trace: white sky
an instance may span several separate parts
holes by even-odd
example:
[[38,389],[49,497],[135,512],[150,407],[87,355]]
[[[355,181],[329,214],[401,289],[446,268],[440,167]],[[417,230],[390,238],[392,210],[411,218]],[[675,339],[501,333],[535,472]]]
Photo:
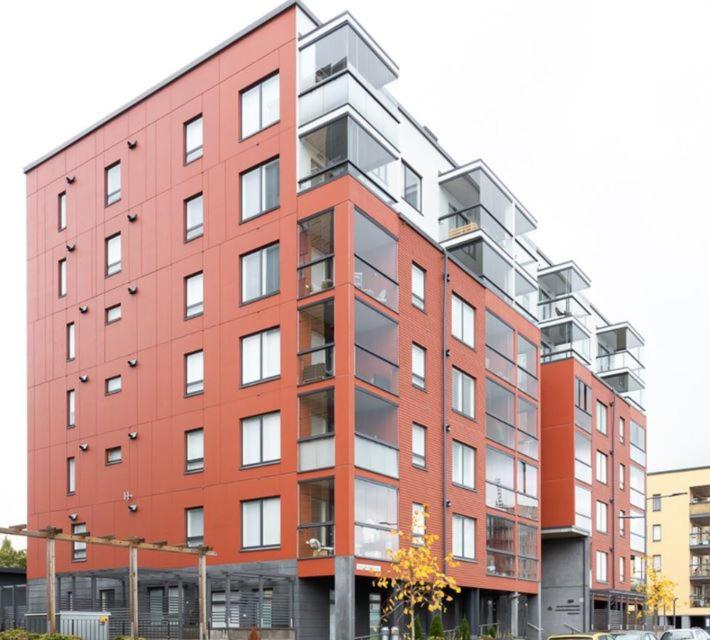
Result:
[[[460,163],[482,156],[539,220],[538,244],[555,261],[573,258],[593,279],[592,299],[611,321],[630,320],[646,338],[647,407],[649,422],[649,466],[651,470],[710,463],[710,431],[702,399],[708,391],[707,274],[708,199],[703,191],[710,163],[710,4],[703,0],[656,1],[480,0],[426,2],[367,0],[311,0],[307,5],[324,21],[348,8],[399,64],[401,75],[396,94],[411,113],[434,131],[443,145]],[[20,168],[178,69],[276,6],[274,2],[131,0],[114,3],[79,0],[69,3],[37,1],[7,3],[0,26],[0,55],[3,86],[0,115],[3,126],[0,178],[3,193],[6,243],[0,254],[0,269],[7,275],[1,323],[6,363],[0,370],[4,419],[0,453],[0,524],[26,521],[26,468],[25,185]]]

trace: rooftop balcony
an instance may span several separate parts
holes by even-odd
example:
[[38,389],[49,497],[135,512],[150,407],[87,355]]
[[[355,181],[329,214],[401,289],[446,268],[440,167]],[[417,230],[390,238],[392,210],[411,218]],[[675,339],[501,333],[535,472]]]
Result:
[[624,397],[643,408],[643,391],[645,387],[641,352],[644,342],[639,333],[628,322],[598,328],[596,333],[598,346],[596,368],[598,375],[602,378]]

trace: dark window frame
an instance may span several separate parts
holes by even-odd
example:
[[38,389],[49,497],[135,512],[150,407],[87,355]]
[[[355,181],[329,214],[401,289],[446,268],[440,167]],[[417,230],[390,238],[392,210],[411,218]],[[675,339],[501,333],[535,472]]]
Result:
[[[204,236],[205,216],[204,195],[204,191],[201,191],[193,195],[183,199],[183,214],[184,230],[183,241],[185,244]],[[188,227],[188,209],[189,203],[199,198],[202,198],[202,220],[200,224],[192,227]],[[194,233],[194,232],[199,229],[199,233]]]
[[[105,380],[105,395],[107,396],[116,394],[122,392],[122,377],[121,373],[116,375],[107,377]],[[109,390],[109,382],[117,379],[120,381],[120,388],[116,390]]]
[[[239,263],[240,275],[239,279],[240,301],[240,306],[250,304],[272,296],[280,294],[281,282],[281,275],[280,271],[281,263],[280,241],[279,239],[262,246],[239,255]],[[278,260],[277,264],[278,286],[274,291],[261,292],[261,282],[260,285],[260,295],[251,298],[244,299],[244,289],[243,285],[244,271],[244,259],[257,253],[261,253],[274,246],[278,247]]]
[[[412,167],[409,163],[402,159],[403,177],[403,188],[402,199],[406,202],[419,213],[422,214],[423,204],[423,180],[421,175],[416,171]],[[407,198],[406,185],[406,179],[407,171],[414,175],[418,181],[418,194],[419,206],[415,205]]]
[[[193,117],[183,123],[183,165],[186,166],[203,157],[204,151],[204,123],[203,112]],[[201,119],[203,120],[202,129],[203,134],[202,137],[202,144],[198,147],[191,149],[187,149],[187,133],[189,125]],[[195,153],[199,150],[199,155],[191,158],[190,156]]]
[[[202,270],[190,274],[183,277],[184,310],[184,320],[189,320],[204,315],[204,271]],[[202,275],[203,279],[202,300],[198,303],[188,304],[188,281],[191,279],[191,278]],[[191,312],[191,308],[199,307],[200,307],[199,311]]]
[[[276,210],[281,207],[281,178],[280,155],[277,154],[261,162],[246,169],[239,174],[240,194],[240,201],[239,205],[240,209],[239,223],[244,224],[252,221]],[[260,171],[260,210],[256,213],[246,218],[244,216],[244,176],[256,170]],[[275,205],[265,209],[261,208],[265,206],[265,203],[261,201],[264,189],[265,172],[264,170],[266,166],[274,162],[278,165],[278,174],[279,194],[277,203]]]
[[[335,276],[334,271],[335,240],[334,231],[334,208],[329,208],[297,221],[299,260],[297,267],[297,277],[300,284],[300,273],[321,263],[326,263],[329,265],[328,270],[331,276],[330,281],[330,285],[308,294],[301,295],[299,290],[299,300],[332,289],[334,285]],[[320,216],[329,216],[329,229],[331,252],[307,262],[300,263],[300,237],[303,232],[302,225],[307,224]]]
[[[105,238],[104,247],[104,276],[108,278],[121,273],[122,269],[123,248],[122,244],[121,232],[119,231]],[[121,259],[117,262],[109,263],[109,243],[116,238],[119,238],[119,245],[121,252]],[[117,265],[119,267],[115,270],[111,269]]]
[[[279,499],[279,518],[281,522],[281,495],[270,495],[262,497],[244,500],[240,501],[241,537],[241,550],[248,551],[266,549],[277,549],[281,547],[283,534],[282,527],[280,529],[279,544],[267,545],[263,544],[264,540],[264,502],[268,500]],[[244,505],[248,503],[259,503],[259,536],[260,544],[248,546],[244,545],[245,520],[244,515]]]
[[[261,330],[244,335],[239,337],[240,345],[240,387],[248,387],[279,379],[281,376],[281,353],[279,353],[279,374],[267,377],[263,377],[264,363],[264,344],[263,340],[265,334],[274,330],[278,330],[280,339],[280,325],[274,325]],[[260,338],[259,365],[260,377],[254,380],[248,382],[244,382],[244,340],[258,335]]]
[[[280,68],[279,68],[262,77],[239,91],[239,125],[240,123],[239,140],[241,142],[247,140],[263,131],[268,129],[280,123],[281,119],[281,96],[280,73]],[[265,125],[263,122],[263,85],[275,76],[279,76],[279,114],[276,120]],[[259,128],[245,136],[243,132],[243,125],[244,121],[243,116],[243,99],[244,95],[255,88],[259,88]]]
[[[105,449],[105,466],[111,466],[121,464],[123,460],[122,455],[122,446],[115,446],[113,447],[109,447]],[[110,460],[110,453],[115,451],[119,451],[119,460]]]
[[[279,454],[278,458],[268,460],[264,460],[263,456],[264,448],[264,417],[276,414],[279,416],[279,429],[281,429],[281,410],[277,409],[273,411],[269,411],[240,418],[240,445],[241,457],[240,468],[245,469],[281,463],[282,457],[282,446],[279,447]],[[260,450],[259,461],[255,462],[245,463],[244,460],[245,449],[244,444],[244,437],[245,433],[244,426],[245,421],[255,420],[259,419],[259,446]],[[278,440],[281,441],[281,436]]]
[[[121,303],[118,303],[105,308],[105,324],[108,325],[114,324],[118,322],[122,319],[122,307]],[[118,309],[120,310],[119,317],[114,319],[109,319],[109,312]]]
[[121,200],[122,196],[122,175],[119,175],[119,186],[118,190],[111,192],[108,191],[109,185],[109,174],[115,167],[119,166],[119,172],[122,174],[121,161],[120,159],[104,167],[104,207],[110,206]]
[[[204,472],[205,467],[204,444],[204,427],[196,427],[198,428],[189,429],[184,432],[184,445],[185,449],[184,462],[184,473],[191,474]],[[202,432],[203,444],[203,456],[200,458],[190,458],[188,444],[190,434],[198,433]],[[200,464],[200,467],[190,468],[190,464]]]
[[[186,398],[204,394],[204,388],[204,349],[200,348],[184,354],[183,358],[184,362],[184,397]],[[202,352],[203,364],[203,372],[202,379],[189,382],[188,377],[188,361],[189,357]],[[189,391],[188,387],[196,384],[201,384],[201,388],[199,390]]]
[[[198,505],[191,507],[186,507],[184,510],[185,526],[185,542],[186,546],[191,548],[204,546],[205,518],[204,505]],[[202,536],[189,536],[189,513],[193,511],[200,511],[202,514],[202,526],[203,532]]]

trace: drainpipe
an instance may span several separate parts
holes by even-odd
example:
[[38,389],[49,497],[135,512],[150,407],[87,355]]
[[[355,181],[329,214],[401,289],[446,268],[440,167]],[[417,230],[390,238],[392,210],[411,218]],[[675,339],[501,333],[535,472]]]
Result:
[[[616,543],[616,527],[617,517],[616,496],[617,482],[616,478],[617,466],[615,454],[616,438],[616,427],[617,423],[616,412],[616,393],[611,400],[612,416],[612,424],[610,430],[611,443],[610,450],[610,459],[612,464],[610,477],[611,487],[611,495],[610,499],[611,509],[611,569],[610,573],[611,579],[610,583],[611,589],[608,595],[608,622],[610,621],[611,615],[611,599],[615,584],[617,568]],[[610,628],[608,623],[607,628]]]
[[446,469],[447,443],[447,332],[447,292],[449,277],[448,267],[449,263],[448,251],[444,248],[444,270],[442,292],[442,507],[443,511],[442,524],[442,570],[446,574],[447,524],[448,513],[447,502],[447,473]]

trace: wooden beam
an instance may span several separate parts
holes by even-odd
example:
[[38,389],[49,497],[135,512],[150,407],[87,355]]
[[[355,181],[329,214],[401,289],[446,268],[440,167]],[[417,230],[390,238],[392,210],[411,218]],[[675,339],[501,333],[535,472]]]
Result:
[[207,626],[207,591],[206,568],[206,555],[201,553],[198,560],[198,600],[199,622],[199,640],[207,640],[209,636]]
[[134,639],[139,637],[138,617],[138,563],[137,559],[138,553],[138,547],[133,545],[129,547],[129,598],[131,635]]
[[47,610],[47,631],[50,635],[56,633],[56,589],[55,540],[51,537],[47,537],[46,542],[46,588]]

